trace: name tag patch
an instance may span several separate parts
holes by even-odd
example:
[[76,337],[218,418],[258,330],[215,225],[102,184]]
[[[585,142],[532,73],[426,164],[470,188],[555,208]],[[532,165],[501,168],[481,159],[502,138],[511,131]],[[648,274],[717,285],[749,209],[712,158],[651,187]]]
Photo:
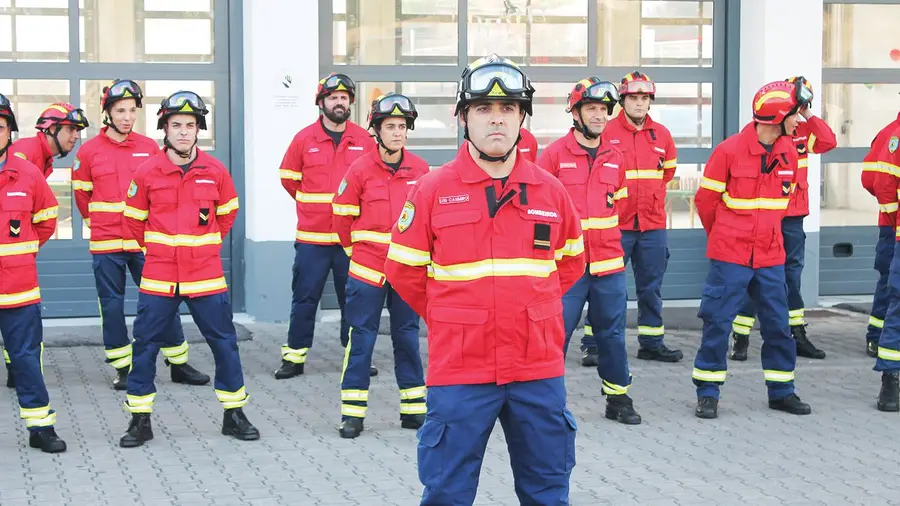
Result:
[[554,211],[549,211],[534,209],[528,209],[527,212],[528,215],[543,216],[541,217],[559,218],[558,214]]
[[469,197],[468,193],[463,195],[459,195],[439,197],[439,204],[443,205],[446,204],[455,204],[464,203],[469,201]]

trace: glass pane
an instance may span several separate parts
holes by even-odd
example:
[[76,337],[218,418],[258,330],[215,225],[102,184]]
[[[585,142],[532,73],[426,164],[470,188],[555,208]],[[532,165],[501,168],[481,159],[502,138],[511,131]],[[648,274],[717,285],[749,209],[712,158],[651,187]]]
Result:
[[335,64],[366,65],[419,65],[423,64],[442,65],[456,65],[458,60],[458,0],[367,0],[333,0],[333,60]]
[[712,83],[657,83],[657,90],[656,99],[650,110],[651,117],[656,121],[661,123],[669,129],[677,146],[681,148],[712,147]]
[[860,181],[863,163],[822,163],[822,169],[821,226],[877,226],[879,208],[876,199],[872,196],[861,186]]
[[407,146],[411,151],[434,149],[454,149],[458,146],[457,137],[457,121],[453,114],[455,106],[456,83],[418,83],[364,82],[358,83],[359,91],[351,120],[365,128],[369,125],[366,122],[371,102],[380,95],[391,91],[407,95],[415,104],[418,114],[414,130],[409,132]]
[[887,34],[896,33],[898,19],[900,19],[900,5],[844,4],[825,4],[824,11],[823,61],[825,67],[850,68],[897,68],[900,63],[900,40]]
[[524,125],[535,137],[541,150],[554,141],[567,134],[572,124],[572,114],[566,112],[568,94],[573,87],[575,83],[559,83],[541,82],[534,83],[535,91],[533,102],[533,116],[527,116]]
[[[163,144],[163,130],[157,130],[157,112],[161,101],[166,97],[179,90],[189,90],[201,95],[211,113],[206,116],[207,130],[200,130],[198,145],[207,152],[215,149],[215,100],[214,85],[212,81],[182,81],[136,80],[144,92],[143,108],[138,109],[138,117],[134,128],[136,132],[146,135],[156,140],[159,145]],[[108,80],[99,80],[81,81],[80,88],[80,106],[84,109],[90,124],[83,138],[89,138],[98,134],[102,125],[102,112],[100,107],[101,89],[112,81]]]
[[52,62],[69,61],[69,51],[68,0],[18,0],[14,2],[0,2],[0,61],[37,62]]
[[694,205],[694,198],[706,164],[678,164],[674,178],[668,185],[666,202],[667,222],[667,227],[671,229],[688,229],[703,228]]
[[80,11],[81,33],[81,62],[139,62],[162,63],[212,63],[214,59],[213,8],[211,0],[85,0],[85,6]]
[[897,99],[900,92],[900,84],[826,84],[824,87],[823,118],[836,134],[838,147],[869,147],[877,132],[897,118]]
[[34,127],[41,111],[49,105],[56,102],[69,102],[70,98],[69,91],[69,82],[64,80],[10,79],[0,79],[0,93],[8,97],[12,104],[13,109],[19,128],[19,132],[13,134],[14,138],[32,136],[36,133]]
[[54,168],[48,182],[56,197],[59,205],[57,227],[52,239],[57,239],[69,240],[73,238],[73,201],[71,183],[71,168]]
[[713,41],[713,1],[652,1],[630,0],[596,0],[598,8],[597,64],[603,66],[631,66],[712,67]]
[[580,0],[507,0],[503,2],[470,2],[468,6],[468,38],[467,49],[470,62],[493,52],[525,65],[585,65],[587,61],[587,2]]

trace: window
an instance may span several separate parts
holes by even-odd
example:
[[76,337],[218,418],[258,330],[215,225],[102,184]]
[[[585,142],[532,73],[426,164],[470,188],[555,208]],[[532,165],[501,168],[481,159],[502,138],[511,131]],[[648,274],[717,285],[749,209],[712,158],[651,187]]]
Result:
[[861,147],[868,148],[876,134],[889,123],[897,118],[897,108],[887,104],[895,104],[900,93],[900,83],[893,84],[879,83],[863,84],[835,83],[824,85],[823,118],[835,132],[839,147]]
[[0,0],[0,61],[27,62],[54,62],[69,61],[69,47],[68,0]]
[[824,5],[824,32],[823,65],[827,68],[900,68],[900,40],[895,36],[888,36],[897,31],[897,21],[900,17],[900,4],[887,5],[877,4],[847,4],[833,3]]
[[702,227],[694,202],[694,198],[706,164],[678,164],[674,178],[668,185],[666,201],[667,227],[671,229],[698,229]]
[[712,148],[712,83],[657,83],[657,90],[656,99],[650,109],[651,117],[669,129],[678,148]]
[[861,186],[860,181],[862,170],[862,163],[823,163],[822,177],[823,185],[821,207],[821,226],[877,226],[879,207],[876,199],[872,196]]
[[372,101],[380,95],[389,92],[401,93],[408,96],[413,102],[418,113],[414,131],[409,131],[407,147],[411,150],[455,149],[457,145],[457,121],[454,115],[455,105],[456,83],[420,83],[365,82],[357,83],[358,91],[352,119],[364,128],[368,127],[367,119]]

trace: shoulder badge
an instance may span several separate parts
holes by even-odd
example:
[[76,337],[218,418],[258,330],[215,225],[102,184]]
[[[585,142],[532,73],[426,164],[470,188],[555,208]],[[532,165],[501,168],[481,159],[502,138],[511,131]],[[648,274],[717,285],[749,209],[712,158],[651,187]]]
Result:
[[889,139],[888,149],[890,153],[894,153],[900,146],[900,138],[899,140],[897,136],[894,136]]
[[81,163],[79,158],[76,157],[72,168],[73,171],[78,171],[80,167]]
[[401,213],[397,223],[398,231],[402,233],[412,224],[415,212],[415,206],[408,200],[404,205]]
[[341,196],[347,188],[347,184],[346,179],[342,179],[337,192],[338,196]]
[[130,183],[127,193],[127,198],[132,198],[136,195],[138,188],[137,184],[133,179]]

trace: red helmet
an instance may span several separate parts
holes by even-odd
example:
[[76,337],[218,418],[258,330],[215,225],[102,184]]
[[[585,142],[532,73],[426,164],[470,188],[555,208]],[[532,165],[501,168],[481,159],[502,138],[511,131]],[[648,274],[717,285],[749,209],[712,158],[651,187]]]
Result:
[[754,119],[757,123],[775,125],[783,124],[784,119],[796,113],[800,106],[797,97],[797,84],[784,81],[777,81],[768,84],[759,89],[754,96],[752,106]]
[[320,80],[318,84],[315,100],[315,104],[319,105],[319,101],[334,91],[346,91],[349,95],[351,104],[355,102],[355,94],[356,88],[354,83],[347,75],[336,73],[332,73]]
[[102,91],[101,104],[101,109],[106,112],[115,102],[125,99],[134,99],[138,108],[142,108],[142,91],[139,85],[135,82],[131,80],[126,80],[114,79],[110,85],[104,87]]
[[390,92],[376,98],[371,105],[368,120],[368,128],[372,128],[378,123],[387,118],[394,117],[402,117],[406,119],[407,128],[414,131],[414,123],[418,115],[415,107],[411,100],[404,95]]
[[620,98],[617,86],[609,81],[603,81],[596,77],[589,77],[578,82],[568,96],[566,112],[571,112],[582,103],[587,102],[595,102],[602,103],[607,105],[608,113],[612,114],[614,106],[618,102]]
[[638,71],[633,71],[625,76],[621,81],[618,92],[621,99],[630,94],[648,94],[651,100],[655,100],[655,95],[656,91],[655,84],[648,76]]
[[79,131],[89,127],[89,123],[82,109],[76,108],[71,104],[62,102],[57,102],[44,109],[40,114],[36,124],[38,130],[45,131],[56,125],[62,126],[67,125],[73,126]]
[[10,102],[6,96],[0,94],[0,117],[3,117],[7,119],[8,128],[12,132],[17,132],[18,129],[15,117]]
[[797,87],[796,90],[797,100],[801,107],[808,106],[810,105],[814,96],[812,84],[803,76],[794,76],[786,79],[786,82],[793,84]]

